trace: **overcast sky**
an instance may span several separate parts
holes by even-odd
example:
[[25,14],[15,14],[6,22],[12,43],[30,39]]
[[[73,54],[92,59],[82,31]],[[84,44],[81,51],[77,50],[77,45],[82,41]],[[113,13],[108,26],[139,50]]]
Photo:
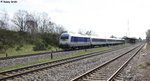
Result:
[[[150,0],[13,0],[18,2],[16,3],[0,3],[0,10],[4,10],[5,9],[10,15],[10,16],[18,10],[25,10],[33,12],[35,11],[38,12],[44,12],[48,13],[51,18],[51,20],[57,24],[60,24],[64,26],[66,30],[77,33],[80,30],[91,30],[95,32],[98,36],[103,37],[109,37],[112,35],[119,37],[126,36],[135,37],[140,38],[138,37],[144,38],[146,37],[145,33],[150,27]],[[8,0],[1,0],[4,1],[10,1]]]

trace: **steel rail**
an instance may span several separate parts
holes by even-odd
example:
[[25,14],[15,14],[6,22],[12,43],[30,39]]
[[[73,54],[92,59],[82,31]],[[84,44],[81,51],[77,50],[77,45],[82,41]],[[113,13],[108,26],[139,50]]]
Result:
[[143,45],[130,57],[118,70],[106,81],[113,81],[113,80],[122,69],[123,71],[123,67],[124,69],[126,65],[127,67],[127,64],[131,61],[134,56],[138,54],[141,49],[142,49],[144,45]]
[[110,63],[123,56],[137,48],[141,46],[142,45],[138,45],[138,46],[133,48],[126,52],[112,59],[107,61],[96,67],[88,71],[83,74],[78,76],[71,80],[72,81],[77,81],[83,78],[84,77],[85,77],[90,74],[96,71],[96,70],[101,68]]

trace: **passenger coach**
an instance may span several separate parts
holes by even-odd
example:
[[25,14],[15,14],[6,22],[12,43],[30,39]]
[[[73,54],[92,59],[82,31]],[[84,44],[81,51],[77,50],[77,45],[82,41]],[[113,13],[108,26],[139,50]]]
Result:
[[92,47],[97,46],[102,46],[107,44],[107,40],[104,38],[92,37],[91,38],[91,45]]

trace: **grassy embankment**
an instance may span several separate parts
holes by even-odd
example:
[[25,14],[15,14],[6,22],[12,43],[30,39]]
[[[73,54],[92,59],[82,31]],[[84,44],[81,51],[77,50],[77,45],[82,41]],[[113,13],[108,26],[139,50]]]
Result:
[[42,51],[33,51],[33,49],[34,45],[25,45],[22,47],[18,50],[17,49],[16,51],[17,47],[13,48],[9,48],[6,52],[6,53],[3,53],[4,52],[0,53],[0,57],[6,57],[6,54],[7,53],[8,58],[10,56],[22,55],[31,54],[41,53],[45,52],[49,52],[58,50],[62,50],[60,48],[56,47],[51,47],[51,49]]

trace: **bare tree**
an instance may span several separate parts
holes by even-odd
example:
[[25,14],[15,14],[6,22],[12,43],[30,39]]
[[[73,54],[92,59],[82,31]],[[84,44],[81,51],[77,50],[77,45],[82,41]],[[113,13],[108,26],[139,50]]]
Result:
[[0,15],[0,28],[5,29],[7,29],[9,24],[9,17],[6,11],[5,10],[1,12]]
[[78,32],[78,34],[83,35],[85,35],[86,32],[80,29]]
[[111,38],[117,38],[117,37],[113,35],[111,36],[109,37]]
[[29,32],[31,34],[36,34],[37,32],[37,26],[38,28],[37,20],[33,14],[29,14],[25,16],[27,17],[26,18],[25,27],[27,28],[27,32]]
[[57,25],[54,23],[50,21],[48,25],[49,27],[49,33],[54,33],[55,31],[55,29]]
[[55,32],[59,34],[61,34],[66,32],[68,31],[65,31],[64,27],[61,25],[57,25],[55,29]]
[[96,35],[95,32],[94,32],[91,30],[85,31],[81,30],[80,29],[78,33],[82,35],[95,36]]
[[27,20],[26,23],[27,28],[27,32],[31,33],[29,34],[33,34],[37,33],[37,26],[38,26],[36,21],[31,20]]
[[90,30],[88,32],[87,30],[85,34],[89,36],[94,35],[94,32]]
[[65,30],[62,25],[58,25],[52,22],[50,18],[47,13],[46,13],[42,12],[44,13],[39,13],[38,18],[38,22],[37,20],[38,24],[38,28],[41,33],[59,33],[59,34],[65,31]]
[[43,12],[44,13],[38,13],[37,18],[38,28],[39,32],[43,33],[47,32],[47,33],[51,31],[50,28],[50,27],[52,24],[52,23],[49,17],[48,18],[48,14]]
[[25,26],[26,22],[26,18],[28,14],[28,12],[24,10],[18,10],[14,15],[12,22],[18,27],[19,27],[19,31],[21,31],[25,32],[27,29]]

